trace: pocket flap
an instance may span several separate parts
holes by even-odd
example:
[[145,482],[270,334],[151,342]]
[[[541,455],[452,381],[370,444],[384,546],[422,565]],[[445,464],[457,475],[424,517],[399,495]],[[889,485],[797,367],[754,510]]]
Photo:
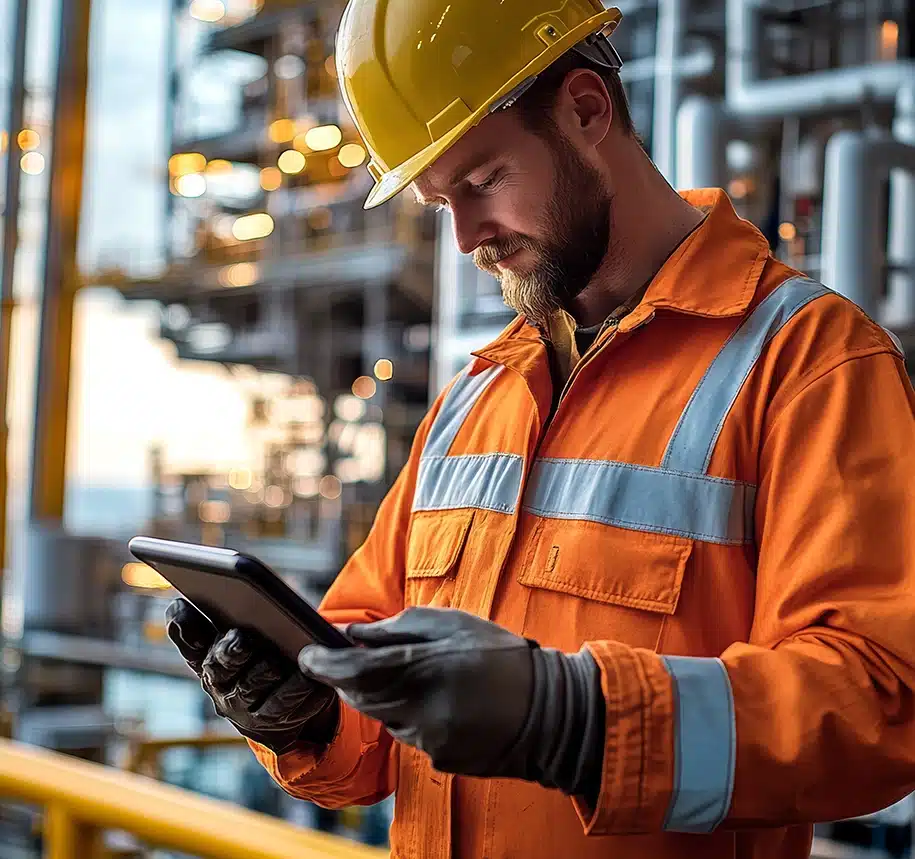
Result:
[[412,519],[406,560],[406,575],[407,579],[439,577],[450,575],[455,571],[468,535],[474,511],[470,510],[419,512]]
[[634,531],[598,523],[575,521],[543,520],[539,538],[519,581],[523,585],[575,595],[588,600],[673,615],[678,602],[685,567],[693,546],[693,540],[677,536]]

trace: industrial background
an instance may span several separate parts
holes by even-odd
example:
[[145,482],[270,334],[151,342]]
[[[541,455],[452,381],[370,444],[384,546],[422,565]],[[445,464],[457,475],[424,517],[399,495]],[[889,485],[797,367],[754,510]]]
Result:
[[[494,337],[511,318],[494,281],[456,251],[446,214],[427,213],[407,194],[370,213],[361,208],[371,184],[364,148],[338,96],[333,53],[342,0],[0,0],[0,191],[3,195],[0,312],[0,552],[3,568],[0,685],[0,742],[0,858],[384,856],[392,805],[330,813],[284,796],[212,708],[164,635],[162,616],[172,592],[151,569],[130,561],[125,541],[137,533],[244,549],[262,558],[316,601],[369,529],[377,505],[404,461],[427,404],[476,349]],[[915,349],[915,4],[910,0],[619,0],[625,19],[614,37],[637,128],[661,171],[676,188],[720,186],[767,237],[776,255],[858,302],[910,350]],[[906,800],[875,816],[817,826],[816,857],[911,856],[913,802]]]

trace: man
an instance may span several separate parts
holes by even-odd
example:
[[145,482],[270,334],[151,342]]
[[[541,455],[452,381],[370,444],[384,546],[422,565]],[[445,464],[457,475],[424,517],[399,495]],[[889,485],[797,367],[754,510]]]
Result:
[[736,215],[722,191],[674,193],[647,158],[631,126],[608,35],[620,18],[597,1],[352,0],[338,35],[338,71],[348,105],[372,154],[372,207],[411,185],[418,200],[450,209],[459,248],[497,276],[517,318],[438,398],[417,435],[410,460],[379,510],[373,531],[328,592],[322,611],[365,647],[350,651],[302,650],[298,671],[237,630],[221,639],[181,600],[169,609],[169,631],[223,714],[247,737],[260,761],[289,793],[328,806],[375,802],[397,790],[391,849],[395,857],[652,857],[805,857],[814,823],[876,811],[915,788],[915,493],[915,397],[894,341],[852,304],[772,258],[760,232]]

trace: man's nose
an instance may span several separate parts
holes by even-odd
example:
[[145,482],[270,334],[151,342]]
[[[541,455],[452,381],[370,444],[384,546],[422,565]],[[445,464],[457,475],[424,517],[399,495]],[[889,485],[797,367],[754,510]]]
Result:
[[470,254],[479,247],[493,240],[497,234],[494,227],[478,217],[473,213],[453,207],[452,211],[453,227],[456,244],[461,254]]

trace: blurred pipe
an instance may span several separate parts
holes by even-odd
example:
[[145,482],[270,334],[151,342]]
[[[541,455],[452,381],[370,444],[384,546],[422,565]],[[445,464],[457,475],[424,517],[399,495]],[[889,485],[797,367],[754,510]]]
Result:
[[82,195],[91,0],[69,0],[60,7],[58,62],[54,102],[43,285],[41,299],[36,404],[30,480],[29,517],[31,523],[42,521],[59,525],[63,517],[74,301],[78,283],[77,246]]
[[444,212],[437,216],[436,233],[436,285],[432,319],[433,340],[432,345],[432,371],[430,375],[429,403],[433,401],[453,377],[453,354],[454,344],[459,335],[460,321],[460,302],[464,292],[461,281],[461,255],[454,240],[451,215]]
[[729,112],[740,119],[775,119],[853,108],[869,100],[892,102],[901,87],[915,83],[915,62],[909,60],[844,68],[766,80],[761,79],[760,56],[761,38],[757,8],[767,0],[727,0],[726,34],[727,38],[726,101]]
[[[691,53],[679,56],[677,70],[680,81],[701,79],[710,75],[715,71],[715,57],[713,49],[706,44],[690,52]],[[652,79],[656,73],[656,59],[654,55],[626,61],[620,71],[620,78],[625,83],[636,83]]]
[[683,100],[676,117],[677,148],[676,155],[676,189],[683,190],[700,188],[723,187],[725,180],[725,117],[721,103],[706,96],[692,95]]
[[826,148],[826,163],[824,188],[821,278],[824,284],[852,300],[879,323],[879,285],[883,280],[881,236],[879,224],[879,198],[881,182],[893,168],[915,173],[915,147],[896,140],[884,133],[869,133],[841,131],[831,137]]
[[[915,323],[915,174],[896,169],[890,172],[890,192],[888,258],[891,269],[888,280],[888,294],[883,309],[883,323],[890,327],[908,327]],[[900,88],[896,102],[896,112],[893,128],[893,137],[902,143],[915,145],[915,85]]]
[[[166,150],[166,161],[174,154],[175,136],[175,114],[179,107],[180,79],[178,67],[178,17],[185,9],[185,0],[168,0],[167,4],[169,19],[166,36],[166,67],[167,85],[164,135]],[[163,238],[163,257],[166,267],[173,261],[173,234],[174,196],[171,192],[171,174],[166,170],[165,207],[165,222]]]
[[681,90],[681,75],[679,69],[679,60],[682,49],[686,0],[658,0],[652,140],[652,159],[661,173],[673,186],[676,182],[675,171],[676,145],[676,122]]
[[18,140],[18,131],[24,123],[26,40],[29,0],[18,0],[15,7],[9,105],[6,128],[8,133],[2,263],[0,271],[0,617],[2,617],[2,602],[7,561],[8,445],[9,430],[7,419],[8,392],[11,369],[11,332],[14,303],[14,285],[15,265],[19,234],[18,223],[19,216],[21,171],[19,163],[21,152]]

